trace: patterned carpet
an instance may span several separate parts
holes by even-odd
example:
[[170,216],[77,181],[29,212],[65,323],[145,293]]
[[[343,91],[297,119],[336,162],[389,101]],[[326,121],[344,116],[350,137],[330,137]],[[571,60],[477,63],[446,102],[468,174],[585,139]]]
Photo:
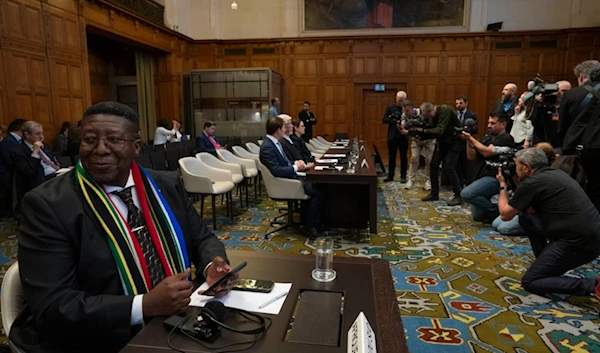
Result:
[[[600,352],[600,323],[597,301],[591,297],[540,296],[527,293],[520,287],[520,278],[534,259],[526,238],[502,236],[483,225],[472,221],[467,207],[448,207],[444,201],[423,204],[420,200],[427,192],[419,188],[404,190],[399,182],[387,183],[380,182],[378,196],[379,234],[369,235],[366,231],[336,229],[331,234],[335,239],[335,256],[353,256],[385,259],[389,261],[409,348],[414,353],[439,351],[446,352],[571,352],[575,353]],[[277,208],[285,205],[268,200],[264,195],[259,203],[251,203],[249,209],[237,210],[234,222],[225,216],[225,205],[218,206],[219,222],[217,234],[227,248],[252,251],[280,251],[310,255],[314,248],[311,241],[292,230],[283,231],[266,242],[263,235],[271,218],[278,214]],[[1,277],[16,258],[16,231],[14,222],[3,220],[0,224],[0,251]],[[596,260],[594,264],[579,268],[569,275],[593,278],[599,275],[600,265]],[[207,221],[211,211],[209,207],[204,210]],[[448,192],[442,192],[442,199],[451,197]]]

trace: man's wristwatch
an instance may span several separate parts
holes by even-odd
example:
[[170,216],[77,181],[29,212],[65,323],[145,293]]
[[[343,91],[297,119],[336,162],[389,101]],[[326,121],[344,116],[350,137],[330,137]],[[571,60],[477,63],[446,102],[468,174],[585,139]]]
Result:
[[508,186],[500,186],[498,190],[500,191],[504,190],[508,190]]

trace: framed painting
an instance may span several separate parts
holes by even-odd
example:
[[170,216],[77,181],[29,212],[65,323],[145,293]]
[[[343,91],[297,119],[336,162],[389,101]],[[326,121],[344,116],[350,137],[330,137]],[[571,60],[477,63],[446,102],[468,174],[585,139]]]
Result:
[[303,0],[303,32],[348,30],[353,31],[360,30],[368,33],[374,29],[389,29],[393,31],[393,29],[404,29],[451,28],[465,28],[467,20],[467,10],[470,0]]

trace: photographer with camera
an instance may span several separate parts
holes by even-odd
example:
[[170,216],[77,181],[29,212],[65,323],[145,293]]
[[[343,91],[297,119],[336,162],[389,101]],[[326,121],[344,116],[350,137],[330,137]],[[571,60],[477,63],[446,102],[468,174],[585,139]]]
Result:
[[587,177],[587,194],[596,207],[600,211],[600,167],[598,163],[600,159],[600,112],[600,62],[593,60],[587,60],[574,67],[575,74],[578,78],[579,87],[573,89],[565,93],[559,108],[559,118],[558,135],[559,145],[562,149],[562,154],[572,156],[573,164],[580,163]]
[[462,132],[461,138],[467,141],[467,158],[470,160],[478,160],[476,180],[462,190],[461,195],[462,199],[471,205],[472,218],[476,221],[491,222],[497,217],[498,213],[497,206],[491,202],[491,198],[498,193],[499,184],[495,177],[497,171],[497,167],[490,167],[487,162],[500,162],[500,154],[497,147],[506,147],[501,150],[509,149],[514,147],[514,141],[512,136],[506,132],[507,122],[508,118],[505,112],[500,111],[492,113],[488,119],[488,133],[479,141],[466,131]]
[[402,91],[398,91],[396,95],[396,103],[392,104],[387,107],[383,117],[383,123],[388,125],[387,141],[388,145],[389,161],[388,165],[389,169],[388,177],[383,182],[387,182],[393,181],[396,167],[396,155],[398,150],[400,150],[400,159],[401,165],[400,167],[401,183],[406,183],[406,178],[408,162],[407,156],[408,148],[408,132],[402,128],[402,104],[407,98],[406,92]]
[[424,185],[424,190],[431,190],[430,171],[430,165],[435,150],[436,140],[428,135],[414,131],[410,132],[410,130],[418,127],[423,128],[431,127],[430,120],[420,115],[420,111],[416,109],[411,101],[405,100],[403,103],[402,127],[408,130],[411,137],[411,156],[408,173],[408,181],[404,189],[411,189],[414,185],[419,163],[420,156],[423,155],[425,162],[427,179]]
[[420,110],[423,117],[431,122],[431,127],[418,127],[409,129],[409,131],[423,133],[437,139],[436,146],[430,165],[430,177],[432,189],[430,193],[421,200],[424,201],[434,201],[439,200],[439,170],[440,162],[443,161],[443,167],[444,171],[449,177],[454,195],[452,199],[447,201],[447,205],[454,206],[459,205],[463,203],[460,194],[461,189],[460,182],[456,169],[461,144],[459,139],[456,135],[454,129],[459,127],[459,122],[456,114],[454,110],[446,105],[436,106],[429,102],[421,103]]
[[[600,294],[598,279],[578,278],[562,276],[564,273],[594,260],[600,255],[600,215],[577,182],[563,171],[548,167],[548,159],[543,150],[536,148],[528,148],[517,152],[515,160],[517,177],[521,182],[509,200],[506,179],[500,170],[496,176],[500,187],[498,210],[503,221],[507,221],[519,214],[519,222],[529,239],[536,259],[521,279],[522,288],[531,293],[542,295],[548,293],[579,295]],[[528,212],[532,207],[534,214]]]

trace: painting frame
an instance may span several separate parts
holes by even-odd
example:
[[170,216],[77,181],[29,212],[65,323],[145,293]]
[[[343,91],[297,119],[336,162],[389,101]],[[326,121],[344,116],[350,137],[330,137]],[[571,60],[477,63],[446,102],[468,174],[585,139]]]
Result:
[[298,19],[299,35],[305,37],[328,36],[360,36],[383,35],[423,34],[434,33],[466,33],[470,31],[472,0],[464,0],[464,7],[461,25],[451,26],[408,27],[376,28],[340,29],[322,29],[317,30],[311,29],[306,29],[306,21],[305,4],[306,0],[298,0]]

